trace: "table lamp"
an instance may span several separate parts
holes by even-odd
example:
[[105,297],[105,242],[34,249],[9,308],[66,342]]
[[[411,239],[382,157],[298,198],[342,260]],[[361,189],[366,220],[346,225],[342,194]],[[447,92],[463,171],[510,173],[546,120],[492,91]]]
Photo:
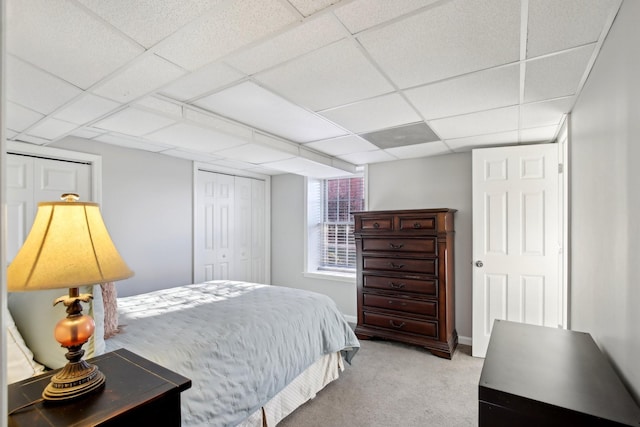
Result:
[[61,302],[66,306],[67,316],[55,325],[54,335],[57,341],[68,350],[65,356],[69,362],[54,375],[41,396],[47,401],[62,401],[78,397],[101,388],[105,382],[105,376],[98,368],[82,359],[84,352],[82,348],[96,330],[92,317],[82,314],[81,302],[90,302],[91,294],[80,294],[78,286],[99,284],[131,277],[133,273],[121,258],[111,239],[105,226],[97,203],[80,202],[77,194],[68,193],[62,195],[62,202],[42,202],[38,204],[38,210],[32,228],[23,245],[7,269],[7,288],[10,292],[68,288],[70,293],[55,300],[53,306]]

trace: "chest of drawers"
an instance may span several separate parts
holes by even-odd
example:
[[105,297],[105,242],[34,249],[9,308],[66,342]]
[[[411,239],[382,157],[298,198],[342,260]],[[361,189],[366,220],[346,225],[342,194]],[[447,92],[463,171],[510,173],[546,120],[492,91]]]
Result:
[[453,209],[423,209],[419,210],[358,212],[354,214],[357,258],[357,291],[358,323],[355,331],[360,340],[376,337],[400,341],[425,347],[437,356],[451,358],[456,348],[458,339],[455,327],[454,294],[454,252],[453,248],[454,234]]

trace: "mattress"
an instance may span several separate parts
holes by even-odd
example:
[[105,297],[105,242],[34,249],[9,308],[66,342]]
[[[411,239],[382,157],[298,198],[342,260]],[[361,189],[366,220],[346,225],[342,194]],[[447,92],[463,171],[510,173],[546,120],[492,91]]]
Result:
[[342,354],[349,362],[359,347],[358,340],[332,300],[324,295],[297,289],[234,281],[213,281],[183,286],[117,299],[121,332],[106,341],[107,351],[123,347],[192,379],[192,388],[182,394],[183,423],[187,426],[236,426],[262,412],[266,405],[306,370],[327,355]]

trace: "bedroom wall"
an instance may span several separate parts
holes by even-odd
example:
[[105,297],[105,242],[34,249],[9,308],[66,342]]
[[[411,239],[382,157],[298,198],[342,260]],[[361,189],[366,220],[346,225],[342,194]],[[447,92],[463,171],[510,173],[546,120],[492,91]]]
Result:
[[[455,244],[456,268],[456,325],[459,336],[468,338],[470,345],[471,329],[471,153],[463,153],[427,158],[406,160],[370,165],[368,169],[368,187],[369,209],[403,209],[448,207],[458,209],[455,218],[456,233]],[[344,314],[356,317],[356,284],[304,277],[304,235],[305,229],[304,206],[305,178],[294,175],[280,175],[272,177],[272,284],[302,288],[326,294],[334,299]]]
[[68,137],[53,145],[59,148],[95,154],[102,156],[102,199],[101,208],[105,222],[112,238],[121,255],[135,274],[132,278],[116,282],[119,297],[185,284],[192,283],[192,220],[193,216],[192,195],[193,182],[192,161],[96,142],[87,143],[83,138]]
[[640,37],[640,28],[637,24],[640,14],[640,1],[625,1],[607,38],[581,95],[577,102],[571,118],[571,204],[571,329],[589,332],[612,362],[636,398],[640,403],[640,365],[637,361],[640,353],[640,228],[640,214],[640,169],[636,166],[640,156],[640,85],[637,80],[640,73],[640,53],[636,42]]

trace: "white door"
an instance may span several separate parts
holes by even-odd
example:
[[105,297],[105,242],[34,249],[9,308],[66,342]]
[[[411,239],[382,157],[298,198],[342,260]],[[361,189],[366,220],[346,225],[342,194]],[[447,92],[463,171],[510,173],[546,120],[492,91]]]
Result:
[[534,145],[473,150],[473,316],[472,355],[478,357],[485,356],[494,319],[500,319],[554,327],[562,327],[562,291],[559,281],[559,253],[561,208],[558,202],[558,165],[556,144]]
[[264,180],[251,179],[251,195],[252,199],[251,208],[251,272],[250,281],[257,283],[266,283],[265,246],[265,189],[266,185]]
[[252,198],[251,183],[252,179],[241,177],[235,177],[235,190],[236,194],[235,201],[235,211],[236,227],[234,236],[236,244],[235,259],[235,271],[234,280],[251,281],[251,263],[252,241],[252,223],[251,219],[252,213]]

